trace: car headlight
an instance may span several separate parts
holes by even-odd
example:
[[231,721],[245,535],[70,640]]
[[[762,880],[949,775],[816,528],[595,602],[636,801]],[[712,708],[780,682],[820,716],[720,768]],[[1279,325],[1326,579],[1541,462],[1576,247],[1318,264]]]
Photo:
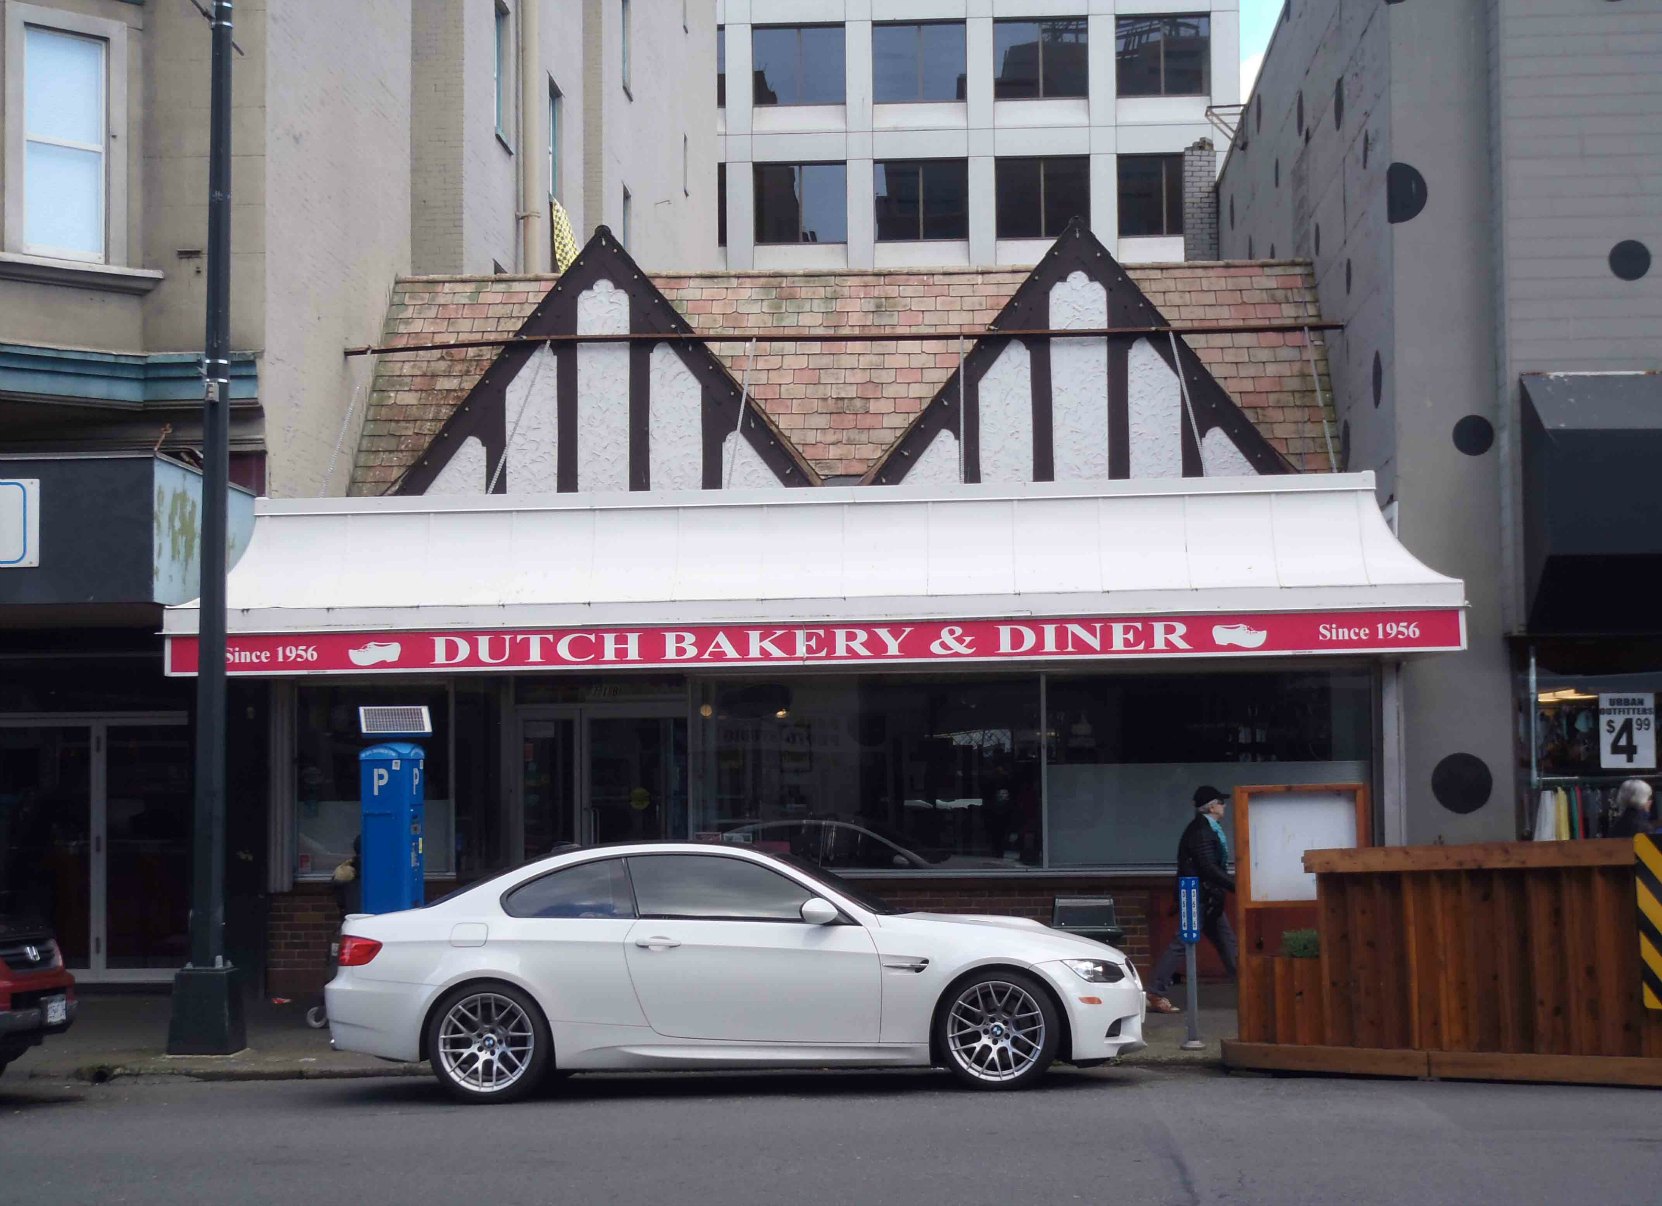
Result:
[[1105,960],[1093,959],[1069,959],[1062,962],[1084,980],[1094,983],[1118,983],[1126,977],[1125,969],[1119,964]]

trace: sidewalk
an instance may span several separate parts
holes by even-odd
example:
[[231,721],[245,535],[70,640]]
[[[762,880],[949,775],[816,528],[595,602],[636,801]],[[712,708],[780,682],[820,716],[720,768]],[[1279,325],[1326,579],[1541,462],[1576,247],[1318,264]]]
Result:
[[[231,1056],[169,1056],[165,1054],[171,999],[164,993],[103,992],[82,990],[78,1018],[69,1032],[27,1052],[5,1070],[5,1080],[29,1078],[99,1082],[122,1076],[182,1075],[205,1080],[269,1080],[428,1075],[427,1064],[400,1064],[329,1049],[328,1031],[310,1029],[303,1020],[311,999],[281,1005],[262,1000],[250,1003],[246,1023],[248,1049]],[[1207,1048],[1193,1053],[1179,1049],[1186,1033],[1184,1016],[1150,1014],[1144,1027],[1149,1048],[1122,1061],[1127,1065],[1218,1067],[1220,1058],[1219,1039],[1236,1035],[1233,984],[1202,986],[1200,1024]]]

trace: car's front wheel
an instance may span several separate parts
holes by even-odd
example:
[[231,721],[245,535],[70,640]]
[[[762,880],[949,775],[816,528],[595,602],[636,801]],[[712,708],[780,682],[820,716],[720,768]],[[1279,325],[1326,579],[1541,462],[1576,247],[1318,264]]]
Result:
[[1033,977],[1017,971],[993,970],[956,983],[948,992],[935,1019],[936,1047],[953,1073],[963,1083],[983,1089],[1012,1089],[1028,1086],[1040,1078],[1055,1058],[1062,1028],[1054,1004]]
[[552,1044],[543,1014],[528,994],[508,984],[464,985],[447,995],[433,1012],[428,1023],[427,1048],[435,1075],[454,1099],[472,1103],[513,1101],[531,1093],[545,1078],[552,1055]]

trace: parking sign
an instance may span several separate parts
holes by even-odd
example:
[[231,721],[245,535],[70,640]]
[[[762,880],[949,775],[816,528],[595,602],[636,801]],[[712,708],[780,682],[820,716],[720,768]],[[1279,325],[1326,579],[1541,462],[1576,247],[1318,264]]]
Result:
[[1179,881],[1180,937],[1183,942],[1191,944],[1198,942],[1200,935],[1200,927],[1197,877],[1181,877]]

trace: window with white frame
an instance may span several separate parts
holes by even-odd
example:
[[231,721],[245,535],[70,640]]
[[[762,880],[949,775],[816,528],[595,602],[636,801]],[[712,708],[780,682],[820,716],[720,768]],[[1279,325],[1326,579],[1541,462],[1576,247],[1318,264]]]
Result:
[[507,6],[498,0],[494,12],[494,51],[493,64],[495,95],[495,134],[507,142],[512,110],[511,75],[512,43],[511,14]]
[[94,263],[117,263],[124,257],[125,171],[115,143],[125,119],[125,25],[23,4],[7,6],[5,74],[20,84],[6,113],[6,216],[6,250],[24,254]]
[[559,194],[560,175],[559,168],[561,103],[562,95],[559,89],[551,79],[549,85],[548,134],[548,188],[550,198],[557,198]]

